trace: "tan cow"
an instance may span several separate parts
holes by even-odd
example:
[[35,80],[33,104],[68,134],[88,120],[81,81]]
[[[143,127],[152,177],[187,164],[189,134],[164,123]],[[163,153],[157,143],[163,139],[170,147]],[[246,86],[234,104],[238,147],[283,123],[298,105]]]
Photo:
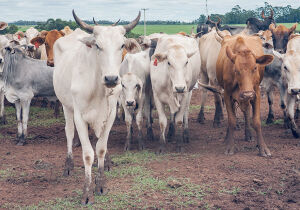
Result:
[[216,71],[217,79],[220,86],[224,88],[224,96],[228,117],[228,124],[227,133],[225,139],[226,145],[227,143],[225,154],[231,155],[234,154],[234,138],[233,134],[236,124],[236,116],[235,114],[236,102],[244,114],[245,120],[245,136],[246,140],[251,139],[250,124],[250,109],[252,104],[253,116],[253,126],[256,132],[259,149],[259,154],[262,156],[269,156],[271,155],[270,151],[264,141],[261,130],[260,107],[260,90],[259,85],[263,78],[265,64],[266,66],[273,61],[273,55],[264,55],[262,47],[262,42],[259,37],[255,36],[237,35],[232,37],[226,36],[223,40],[221,49],[217,60]]

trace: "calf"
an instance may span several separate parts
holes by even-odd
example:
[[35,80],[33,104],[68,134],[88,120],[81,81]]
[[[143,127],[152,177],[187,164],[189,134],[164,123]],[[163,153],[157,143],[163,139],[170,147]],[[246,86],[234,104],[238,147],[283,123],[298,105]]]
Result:
[[295,112],[294,110],[296,102],[299,100],[300,88],[300,49],[299,51],[300,43],[300,36],[297,36],[293,38],[288,42],[286,53],[285,54],[281,54],[275,51],[274,52],[275,56],[277,56],[282,62],[281,70],[284,78],[287,82],[287,87],[288,91],[287,98],[287,116],[289,124],[289,126],[295,138],[299,138],[300,137],[300,133],[298,128],[294,120],[294,116]]
[[132,139],[132,120],[135,111],[136,114],[136,122],[138,127],[138,131],[139,149],[143,149],[144,147],[142,132],[143,114],[147,120],[147,134],[148,138],[152,139],[153,135],[151,117],[151,102],[152,90],[150,78],[150,60],[149,53],[150,49],[134,54],[127,54],[123,62],[122,62],[120,74],[122,80],[121,85],[122,83],[121,101],[125,114],[125,119],[127,127],[127,135],[126,142],[124,150],[129,150]]
[[270,55],[264,55],[262,47],[262,42],[258,37],[252,36],[243,36],[237,35],[232,37],[224,37],[218,58],[216,68],[217,79],[220,86],[224,88],[224,99],[226,106],[228,117],[228,124],[227,133],[225,139],[226,145],[227,143],[225,154],[231,155],[234,154],[234,138],[233,133],[236,126],[235,104],[236,102],[244,114],[245,122],[245,137],[247,141],[251,138],[250,125],[250,105],[252,105],[253,115],[253,126],[256,132],[260,155],[265,156],[270,156],[271,154],[263,139],[261,128],[260,111],[260,90],[259,85],[263,78],[264,70],[264,66],[272,62],[274,56]]
[[20,49],[16,48],[6,47],[4,54],[4,63],[2,79],[4,83],[5,95],[7,99],[10,103],[14,103],[16,108],[16,114],[17,118],[18,132],[17,137],[18,145],[23,145],[26,143],[27,131],[27,126],[30,107],[30,103],[33,97],[55,97],[53,85],[53,70],[49,67],[48,67],[44,61],[33,59],[25,55]]
[[177,137],[177,145],[176,147],[177,151],[181,151],[182,142],[189,142],[188,121],[188,113],[192,90],[196,83],[199,76],[201,63],[199,50],[197,46],[197,42],[195,39],[178,35],[163,35],[158,41],[154,54],[151,59],[150,75],[152,86],[155,105],[158,113],[161,134],[160,135],[160,146],[158,150],[158,153],[164,152],[166,143],[165,136],[165,132],[167,124],[167,120],[164,108],[164,105],[168,105],[171,113],[171,118],[168,137],[173,138],[175,130],[174,123],[175,123],[179,130]]

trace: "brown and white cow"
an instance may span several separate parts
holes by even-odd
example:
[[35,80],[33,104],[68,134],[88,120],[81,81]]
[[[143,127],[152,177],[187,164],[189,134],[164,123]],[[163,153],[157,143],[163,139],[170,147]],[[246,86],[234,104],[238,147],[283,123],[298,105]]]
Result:
[[280,53],[285,53],[287,48],[287,44],[289,40],[289,37],[293,34],[297,27],[297,23],[290,28],[285,27],[287,26],[282,25],[278,25],[276,28],[274,24],[270,24],[269,28],[272,33],[273,43],[274,49]]
[[244,114],[245,120],[245,136],[246,140],[251,139],[250,124],[250,114],[251,106],[252,104],[253,116],[253,126],[256,132],[259,149],[259,154],[262,156],[269,156],[271,155],[270,151],[264,141],[261,130],[260,107],[260,88],[259,86],[263,78],[265,64],[266,66],[273,61],[273,55],[264,55],[262,47],[262,42],[259,37],[242,35],[231,36],[224,37],[218,58],[216,68],[217,79],[220,86],[224,88],[224,96],[228,117],[228,124],[227,133],[225,138],[226,146],[225,154],[231,155],[234,154],[234,138],[233,134],[236,124],[236,116],[235,114],[236,102]]
[[53,46],[56,40],[64,36],[65,34],[61,31],[55,30],[51,30],[53,31],[48,31],[50,32],[45,31],[39,36],[31,40],[31,43],[38,47],[41,45],[45,44],[47,57],[47,65],[53,67],[54,65]]

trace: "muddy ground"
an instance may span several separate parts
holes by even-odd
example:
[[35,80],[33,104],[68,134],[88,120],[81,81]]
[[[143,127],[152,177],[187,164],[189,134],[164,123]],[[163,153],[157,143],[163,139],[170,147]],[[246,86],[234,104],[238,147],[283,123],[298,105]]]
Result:
[[[227,122],[225,109],[225,118],[220,128],[213,128],[214,103],[212,95],[209,95],[205,111],[207,122],[203,125],[197,123],[197,115],[199,110],[200,92],[195,90],[192,100],[189,125],[190,131],[190,143],[185,145],[182,153],[175,153],[175,143],[169,143],[167,153],[163,155],[156,155],[157,142],[147,142],[145,151],[139,152],[135,142],[131,152],[124,153],[123,148],[126,136],[125,122],[115,122],[110,134],[108,148],[113,161],[112,171],[106,172],[107,178],[108,195],[95,197],[95,203],[91,206],[80,206],[80,197],[82,192],[84,173],[80,147],[74,149],[74,155],[75,169],[69,177],[62,177],[64,162],[66,155],[66,140],[64,130],[64,122],[62,113],[59,119],[54,119],[52,110],[32,106],[29,127],[29,135],[28,144],[24,146],[16,146],[14,140],[17,132],[14,111],[12,107],[6,107],[9,123],[0,127],[0,208],[26,208],[30,209],[43,208],[65,209],[80,208],[96,208],[107,209],[140,208],[153,209],[160,208],[171,209],[178,208],[193,209],[197,208],[202,209],[300,209],[300,147],[296,147],[299,140],[294,138],[289,130],[284,129],[278,94],[276,94],[274,107],[276,122],[270,125],[263,124],[262,129],[265,140],[272,154],[271,158],[259,157],[256,142],[245,142],[241,112],[238,113],[241,123],[241,129],[235,132],[236,144],[238,150],[234,156],[223,155],[225,147],[223,141],[225,135]],[[262,101],[262,121],[267,118],[267,100],[265,96]],[[158,138],[159,129],[155,111],[154,126],[155,137]],[[93,145],[97,142],[93,139]]]

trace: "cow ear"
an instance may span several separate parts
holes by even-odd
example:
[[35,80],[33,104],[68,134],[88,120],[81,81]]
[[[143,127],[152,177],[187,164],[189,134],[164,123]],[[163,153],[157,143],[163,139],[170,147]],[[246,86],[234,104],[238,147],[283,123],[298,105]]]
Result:
[[65,36],[65,33],[61,30],[58,32],[63,36]]
[[231,48],[228,46],[226,48],[226,53],[227,57],[231,60],[232,63],[236,63],[235,62],[237,55],[233,53]]
[[190,58],[191,57],[196,53],[197,53],[198,50],[197,50],[187,53],[187,57]]
[[289,30],[289,35],[293,33],[296,29],[297,27],[297,23],[293,25]]
[[267,65],[271,63],[273,61],[274,57],[273,55],[264,55],[256,58],[256,63],[260,64],[261,65]]
[[137,41],[133,39],[126,39],[125,44],[125,49],[126,49],[128,53],[137,53],[141,51],[141,48]]
[[45,38],[43,37],[36,37],[34,38],[29,42],[34,45],[35,45],[37,42],[39,46],[40,45],[44,44],[45,40]]
[[85,37],[78,40],[80,41],[87,46],[87,47],[92,48],[92,45],[95,45],[96,41],[94,37],[92,36],[88,36],[90,37]]
[[5,30],[3,29],[7,28],[8,24],[4,22],[0,22],[0,30]]
[[275,29],[275,25],[272,23],[271,25],[270,23],[269,30],[273,33]]
[[283,61],[284,55],[285,54],[282,54],[274,50],[272,51],[274,55],[275,56],[282,61]]
[[152,61],[153,60],[157,59],[158,62],[161,62],[167,59],[167,55],[164,53],[157,53],[158,54],[154,54],[152,57]]

